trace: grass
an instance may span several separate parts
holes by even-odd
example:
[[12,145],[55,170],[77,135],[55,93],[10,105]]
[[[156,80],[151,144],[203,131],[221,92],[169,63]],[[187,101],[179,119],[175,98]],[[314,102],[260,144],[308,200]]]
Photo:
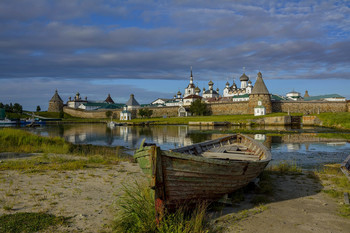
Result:
[[136,185],[132,187],[124,187],[125,194],[120,200],[118,204],[119,208],[117,212],[116,219],[113,226],[113,230],[116,232],[131,232],[135,233],[148,232],[158,232],[165,233],[180,232],[189,233],[191,232],[196,233],[209,232],[209,226],[205,221],[206,205],[199,205],[195,210],[190,210],[185,207],[180,207],[173,213],[165,212],[159,224],[156,223],[155,218],[155,208],[153,192],[147,187],[136,183]]
[[333,164],[325,166],[322,170],[321,170],[315,173],[321,180],[324,187],[323,192],[336,199],[339,200],[339,207],[338,209],[339,215],[345,217],[350,218],[350,206],[343,203],[343,199],[344,195],[345,192],[350,193],[350,182],[345,175],[341,172],[340,168],[340,164]]
[[220,229],[225,229],[225,225],[232,225],[249,217],[260,213],[268,209],[269,208],[264,205],[259,205],[251,209],[243,210],[242,210],[236,213],[229,214],[219,218],[219,219],[215,221],[219,226],[215,226],[218,227]]
[[327,138],[336,138],[341,139],[350,140],[350,133],[321,133],[316,135],[318,136],[316,137]]
[[350,112],[341,112],[339,113],[322,113],[317,115],[318,118],[322,121],[322,125],[328,127],[334,127],[346,129],[350,129]]
[[64,139],[57,137],[51,138],[41,137],[19,129],[5,128],[0,130],[0,152],[14,152],[37,153],[67,153],[71,149],[72,145],[64,141]]
[[41,155],[31,157],[25,159],[5,160],[0,163],[0,170],[24,170],[30,172],[49,170],[74,170],[81,169],[98,165],[118,164],[120,161],[131,160],[131,156],[125,155],[121,147],[109,147],[90,145],[77,145],[63,141],[64,139],[56,137],[54,138],[38,136],[22,130],[16,129],[6,128],[1,130],[0,131],[0,152],[35,153],[41,153]]
[[63,217],[57,217],[53,215],[44,213],[16,213],[14,214],[4,215],[0,216],[0,232],[11,232],[15,233],[26,232],[36,232],[44,230],[52,226],[62,225],[67,223],[69,218]]
[[282,161],[275,165],[269,165],[267,169],[267,171],[269,171],[278,172],[276,173],[280,175],[287,174],[301,174],[302,170],[300,167],[298,167],[296,163],[292,162],[284,161]]

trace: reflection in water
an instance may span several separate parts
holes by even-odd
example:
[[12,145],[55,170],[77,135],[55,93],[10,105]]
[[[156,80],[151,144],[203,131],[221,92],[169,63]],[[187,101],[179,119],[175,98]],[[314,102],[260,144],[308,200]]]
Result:
[[[34,129],[26,129],[43,136],[59,136],[70,142],[78,144],[88,144],[112,146],[124,146],[133,149],[138,148],[143,138],[146,138],[146,142],[153,142],[160,146],[163,150],[166,150],[212,139],[224,136],[223,134],[203,133],[203,130],[213,130],[217,131],[231,129],[226,127],[202,126],[173,125],[163,126],[119,126],[112,129],[108,128],[105,124],[74,124],[70,125],[48,125]],[[314,167],[323,163],[338,163],[345,159],[350,150],[350,144],[345,140],[339,139],[319,138],[316,133],[302,133],[298,134],[285,134],[282,136],[267,136],[263,134],[248,135],[261,143],[271,150],[273,158],[272,164],[284,160],[293,161],[305,167]]]

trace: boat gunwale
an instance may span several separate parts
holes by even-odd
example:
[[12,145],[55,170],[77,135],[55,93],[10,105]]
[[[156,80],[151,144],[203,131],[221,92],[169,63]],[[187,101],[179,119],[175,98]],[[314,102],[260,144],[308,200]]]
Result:
[[[256,141],[250,137],[240,134],[233,134],[233,135],[222,137],[214,140],[210,140],[203,142],[190,145],[191,146],[182,147],[180,148],[194,148],[200,145],[211,144],[222,141],[226,139],[240,136],[247,139],[258,147],[263,150],[264,156],[262,159],[256,160],[232,159],[224,158],[226,159],[213,158],[209,158],[202,156],[195,155],[177,152],[171,150],[167,151],[161,150],[161,153],[166,156],[185,160],[190,160],[199,162],[216,164],[223,165],[235,164],[240,163],[244,164],[245,163],[262,163],[271,161],[272,156],[269,150],[261,143]],[[143,147],[145,139],[141,142],[141,148],[135,151],[134,158],[137,159],[142,157],[146,157],[148,156],[146,152],[154,145],[150,146]],[[145,154],[140,154],[141,152],[145,152]]]

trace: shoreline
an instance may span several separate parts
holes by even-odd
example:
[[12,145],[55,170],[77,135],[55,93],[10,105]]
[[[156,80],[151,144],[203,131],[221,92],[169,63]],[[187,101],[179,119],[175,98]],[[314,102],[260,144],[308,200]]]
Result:
[[[0,180],[2,184],[0,191],[0,215],[24,212],[42,212],[70,218],[67,225],[60,225],[55,227],[55,232],[108,232],[112,231],[113,220],[118,210],[118,200],[123,194],[123,185],[132,185],[136,182],[145,181],[143,174],[137,163],[122,162],[117,165],[105,165],[100,167],[75,170],[55,171],[51,170],[32,173],[21,171],[10,170],[0,171]],[[321,180],[309,172],[304,171],[300,173],[272,173],[272,184],[276,190],[267,196],[269,200],[264,204],[257,205],[251,203],[260,195],[249,192],[244,194],[244,200],[232,205],[225,205],[209,213],[214,228],[220,229],[224,232],[267,232],[271,233],[284,232],[308,232],[312,231],[324,233],[329,232],[346,232],[350,227],[350,223],[347,218],[339,216],[338,211],[339,204],[337,200],[330,197],[324,192],[325,186]],[[5,210],[4,206],[10,206],[10,209]]]

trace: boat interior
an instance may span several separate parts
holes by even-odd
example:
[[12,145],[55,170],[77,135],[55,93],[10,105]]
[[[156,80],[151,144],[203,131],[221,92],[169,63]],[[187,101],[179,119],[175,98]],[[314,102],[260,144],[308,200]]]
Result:
[[216,159],[253,161],[258,161],[264,158],[265,152],[257,145],[253,141],[247,140],[242,144],[242,138],[232,137],[228,137],[226,138],[220,139],[213,141],[195,144],[188,146],[180,148],[174,149],[171,151],[182,153]]

